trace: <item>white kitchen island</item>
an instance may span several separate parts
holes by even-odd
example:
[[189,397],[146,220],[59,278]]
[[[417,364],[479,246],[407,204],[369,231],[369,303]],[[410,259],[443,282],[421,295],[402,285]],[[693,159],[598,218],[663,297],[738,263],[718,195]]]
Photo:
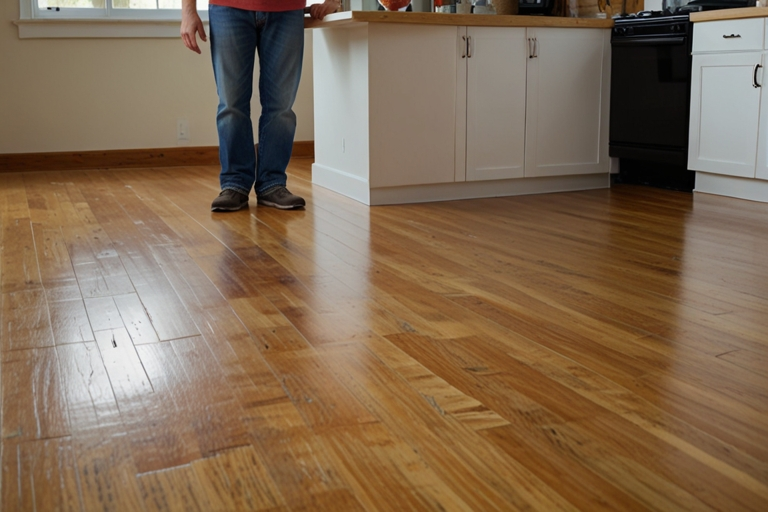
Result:
[[312,182],[370,205],[421,202],[601,188],[609,187],[608,122],[611,20],[523,16],[357,11],[334,14],[322,22],[310,22],[313,32],[315,135],[315,162],[312,168]]

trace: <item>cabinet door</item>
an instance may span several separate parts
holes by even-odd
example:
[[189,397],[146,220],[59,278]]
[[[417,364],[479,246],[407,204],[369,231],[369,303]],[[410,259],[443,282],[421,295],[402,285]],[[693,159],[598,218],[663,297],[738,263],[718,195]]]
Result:
[[[454,182],[456,99],[457,49],[458,28],[454,26],[438,26],[407,24],[371,23],[368,27],[368,56],[370,155],[370,184],[372,188]],[[349,69],[351,75],[361,70]]]
[[527,122],[525,152],[525,176],[548,176],[578,174],[607,173],[610,167],[607,150],[608,77],[609,58],[608,31],[601,29],[536,28],[527,30],[533,46],[533,57],[528,59],[527,106]]
[[[760,87],[761,95],[760,122],[758,134],[758,148],[756,172],[756,177],[764,180],[768,180],[768,93],[766,92],[766,79],[768,75],[765,71],[765,67],[768,62],[768,54],[763,54],[762,59],[762,68],[752,77]],[[768,45],[768,40],[765,44]]]
[[688,167],[693,170],[744,177],[754,178],[755,174],[760,98],[760,89],[752,86],[756,67],[762,61],[760,52],[693,55]]
[[469,27],[467,31],[468,43],[466,50],[461,52],[460,58],[466,62],[466,181],[518,178],[524,176],[524,163],[526,103],[526,64],[527,58],[525,29],[504,27]]

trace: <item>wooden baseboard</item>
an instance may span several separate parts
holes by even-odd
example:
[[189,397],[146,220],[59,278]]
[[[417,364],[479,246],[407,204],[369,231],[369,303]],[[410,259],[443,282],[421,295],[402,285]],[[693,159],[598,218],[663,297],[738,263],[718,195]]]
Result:
[[[0,155],[0,173],[9,172],[50,171],[117,168],[165,167],[199,165],[219,165],[218,146],[206,146],[204,147],[184,147],[74,152],[1,154]],[[300,141],[294,143],[293,158],[314,158],[314,141]]]

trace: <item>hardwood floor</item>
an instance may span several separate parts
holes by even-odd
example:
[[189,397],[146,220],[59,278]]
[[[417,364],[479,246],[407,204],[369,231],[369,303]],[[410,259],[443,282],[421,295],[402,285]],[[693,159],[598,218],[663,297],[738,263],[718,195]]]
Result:
[[2,510],[228,511],[241,510],[404,510],[768,511],[768,204],[624,185],[607,190],[371,208],[310,184],[310,160],[295,159],[289,171],[289,187],[309,200],[305,211],[281,211],[260,207],[227,214],[210,213],[209,204],[218,191],[217,167],[17,173],[0,175],[1,268]]

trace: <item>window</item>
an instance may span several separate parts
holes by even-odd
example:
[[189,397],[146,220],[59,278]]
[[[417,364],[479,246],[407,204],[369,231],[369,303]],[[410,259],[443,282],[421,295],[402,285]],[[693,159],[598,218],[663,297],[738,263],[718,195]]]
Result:
[[[31,1],[33,17],[43,19],[88,19],[101,18],[179,20],[182,1],[178,0],[21,0],[25,1]],[[203,19],[207,10],[208,0],[197,0],[197,7]]]
[[[182,0],[20,0],[21,19],[15,22],[19,29],[19,38],[67,38],[71,37],[84,38],[129,38],[133,37],[178,38]],[[207,14],[208,0],[196,0],[198,12],[203,21],[207,24]],[[308,0],[307,4],[320,3],[324,0]]]

